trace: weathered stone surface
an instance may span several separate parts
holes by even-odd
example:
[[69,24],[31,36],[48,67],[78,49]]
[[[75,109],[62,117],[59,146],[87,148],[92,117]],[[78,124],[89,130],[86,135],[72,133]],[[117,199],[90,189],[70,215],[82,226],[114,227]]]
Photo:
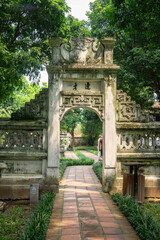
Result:
[[31,184],[30,187],[30,202],[31,204],[38,203],[39,197],[39,184]]
[[48,89],[46,88],[44,88],[40,93],[35,95],[35,99],[31,99],[30,102],[25,103],[25,106],[21,108],[11,115],[11,119],[16,120],[39,120],[39,119],[43,120],[47,120],[48,106]]
[[147,112],[141,109],[143,108],[139,107],[141,106],[135,103],[137,102],[131,101],[131,97],[129,96],[121,90],[117,90],[117,121],[122,122],[152,122],[154,121],[154,117]]
[[5,211],[6,203],[1,201],[0,202],[0,211],[3,212]]

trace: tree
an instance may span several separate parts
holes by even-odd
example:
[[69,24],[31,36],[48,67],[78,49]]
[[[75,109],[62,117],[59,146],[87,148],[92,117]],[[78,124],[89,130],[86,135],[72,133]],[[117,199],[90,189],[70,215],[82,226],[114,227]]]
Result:
[[146,1],[136,0],[97,0],[90,4],[90,11],[88,14],[90,20],[92,36],[96,36],[100,39],[106,37],[112,37],[117,39],[115,47],[115,61],[121,68],[118,74],[118,88],[120,88],[127,92],[136,102],[147,108],[152,105],[154,98],[154,93],[158,94],[156,98],[160,100],[160,71],[159,67],[160,59],[160,31],[159,33],[160,25],[160,7],[159,0],[150,0]]
[[65,114],[61,122],[60,127],[61,125],[61,130],[66,130],[71,134],[72,138],[71,147],[75,146],[74,145],[74,131],[76,127],[81,121],[81,109],[73,109],[71,110]]
[[42,65],[44,65],[48,59],[50,52],[48,44],[48,39],[54,36],[60,35],[65,24],[65,13],[69,10],[64,0],[14,0],[16,1],[8,0],[1,0],[0,5],[0,60],[0,102],[5,101],[12,92],[21,88],[22,86],[22,75],[28,75],[32,79],[37,79],[39,72],[43,69]]
[[82,112],[81,127],[83,135],[87,138],[87,141],[89,146],[93,146],[98,138],[98,137],[102,132],[102,123],[99,118],[97,114],[96,113],[92,111],[87,109],[83,109]]
[[22,81],[22,89],[19,91],[14,91],[12,94],[12,98],[8,99],[7,103],[3,104],[0,105],[0,117],[3,118],[10,118],[12,113],[17,110],[24,106],[26,102],[29,102],[30,100],[35,98],[35,94],[38,94],[42,88],[43,88],[47,87],[47,83],[43,83],[42,87],[35,83],[29,83],[23,76]]
[[37,80],[40,72],[45,67],[43,67],[48,61],[50,57],[50,49],[48,43],[48,39],[54,37],[61,37],[66,38],[72,36],[86,35],[88,32],[86,21],[80,21],[70,15],[68,17],[64,16],[69,12],[69,8],[66,4],[64,0],[1,0],[0,5],[0,60],[0,101],[1,103],[8,99],[12,92],[22,88],[22,76],[29,76],[32,81]]

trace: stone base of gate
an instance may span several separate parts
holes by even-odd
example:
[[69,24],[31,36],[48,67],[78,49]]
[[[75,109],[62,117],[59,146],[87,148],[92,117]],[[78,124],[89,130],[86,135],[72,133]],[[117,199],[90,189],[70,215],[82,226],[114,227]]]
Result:
[[[121,165],[120,163],[117,163],[117,165],[116,169],[112,168],[107,168],[103,169],[103,191],[106,192],[114,193],[117,192],[121,194],[122,194],[123,190],[123,176],[122,172]],[[145,194],[145,198],[160,198],[160,179],[159,175],[158,175],[157,176],[155,171],[157,171],[157,173],[159,173],[160,169],[160,166],[155,166],[157,167],[151,166],[145,168],[145,170],[146,173],[148,172],[156,175],[145,175],[145,191],[144,189]]]
[[113,189],[115,183],[116,177],[116,168],[106,167],[108,168],[103,168],[103,174],[102,187],[103,191],[108,193],[111,192],[112,188]]
[[33,178],[29,180],[25,179],[19,179],[16,181],[12,181],[12,182],[6,178],[0,181],[0,199],[4,200],[7,199],[13,199],[11,200],[18,199],[30,199],[30,185],[33,184],[39,184],[39,195],[40,195],[44,192],[58,192],[59,188],[59,186],[56,181],[56,183],[48,181],[45,179],[33,179]]

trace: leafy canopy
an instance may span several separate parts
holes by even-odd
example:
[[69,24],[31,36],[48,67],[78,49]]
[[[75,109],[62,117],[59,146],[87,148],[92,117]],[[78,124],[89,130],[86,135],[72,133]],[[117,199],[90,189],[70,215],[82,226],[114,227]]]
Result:
[[158,94],[156,99],[160,100],[160,70],[159,66],[160,62],[160,13],[160,7],[159,0],[149,0],[145,1],[137,0],[97,0],[90,4],[90,11],[88,14],[91,26],[91,35],[101,39],[105,37],[112,37],[117,39],[115,47],[115,61],[121,68],[118,74],[118,88],[120,88],[127,92],[136,102],[147,108],[151,105],[154,100],[154,93]]
[[82,21],[79,21],[70,15],[67,18],[66,15],[69,11],[69,7],[66,5],[65,0],[1,0],[0,5],[0,60],[0,102],[6,101],[13,91],[21,89],[22,85],[22,75],[29,76],[31,80],[37,80],[40,72],[48,61],[50,56],[50,51],[48,43],[48,39],[53,37],[65,37],[89,34],[86,22]]

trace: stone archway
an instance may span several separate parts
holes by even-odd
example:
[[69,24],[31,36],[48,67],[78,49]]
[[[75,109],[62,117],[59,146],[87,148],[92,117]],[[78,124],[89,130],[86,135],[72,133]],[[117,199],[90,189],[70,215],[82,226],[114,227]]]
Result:
[[59,135],[60,137],[60,121],[65,113],[67,111],[72,108],[83,107],[89,108],[97,113],[103,123],[104,154],[103,159],[103,191],[109,191],[115,176],[116,160],[116,116],[115,118],[116,110],[116,75],[119,68],[117,65],[113,64],[113,48],[115,41],[114,39],[105,39],[98,43],[97,39],[86,38],[70,39],[69,46],[61,40],[56,38],[50,41],[53,53],[51,62],[47,69],[49,77],[49,100],[48,123],[48,164],[47,173],[48,179],[53,178],[58,180],[59,154],[60,142]]

